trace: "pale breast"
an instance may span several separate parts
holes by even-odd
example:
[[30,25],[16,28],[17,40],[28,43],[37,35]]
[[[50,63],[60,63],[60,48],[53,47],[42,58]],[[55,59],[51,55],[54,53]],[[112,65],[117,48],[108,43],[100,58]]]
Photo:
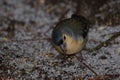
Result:
[[70,36],[66,41],[66,52],[65,50],[66,54],[74,54],[81,51],[83,48],[85,44],[85,41],[82,39],[78,40],[80,39],[76,40],[72,38]]

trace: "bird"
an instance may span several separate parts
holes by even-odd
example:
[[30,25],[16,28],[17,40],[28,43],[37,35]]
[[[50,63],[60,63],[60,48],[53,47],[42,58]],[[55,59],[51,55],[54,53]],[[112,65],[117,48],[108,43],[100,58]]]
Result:
[[[91,22],[83,16],[79,15],[76,15],[74,14],[70,17],[72,18],[68,18],[61,21],[57,23],[57,25],[53,28],[52,35],[52,42],[54,46],[59,53],[67,55],[69,57],[74,55],[80,52],[85,46],[88,40],[88,35],[89,29],[91,26]],[[98,74],[84,62],[83,63],[83,58],[81,54],[81,58],[76,57],[77,59],[78,60],[79,60],[91,71],[96,75]]]
[[55,48],[59,53],[64,54],[70,55],[78,53],[84,48],[87,42],[88,38],[88,34],[90,26],[90,21],[83,16],[74,14],[71,17],[60,21],[59,21],[53,29],[52,34],[52,42]]

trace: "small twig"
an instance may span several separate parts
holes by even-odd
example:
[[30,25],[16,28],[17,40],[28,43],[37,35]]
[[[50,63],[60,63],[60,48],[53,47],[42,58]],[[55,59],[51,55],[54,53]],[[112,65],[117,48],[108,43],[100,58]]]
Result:
[[115,78],[120,77],[120,74],[105,74],[105,76],[107,76],[111,78]]
[[93,69],[84,62],[82,61],[83,64],[91,71],[96,75],[98,75]]
[[104,74],[107,76],[120,76],[120,74]]
[[30,39],[18,40],[12,40],[4,41],[0,41],[1,42],[22,42],[33,41],[37,41],[46,40],[51,41],[51,38],[39,38],[37,39]]
[[[83,2],[83,0],[82,1],[80,0],[75,0],[77,4],[76,9],[74,13],[75,14],[76,14],[80,15],[81,11],[81,9],[80,11],[81,7],[80,3],[84,3]],[[85,4],[83,4],[83,5],[84,5]]]
[[65,15],[68,13],[69,9],[68,9],[64,12],[63,13],[59,19],[59,21],[63,19],[64,17],[65,19]]
[[0,51],[7,52],[16,52],[20,50],[8,49],[0,49]]
[[0,16],[0,18],[5,19],[15,24],[20,24],[25,25],[25,22],[24,21],[20,21],[15,19],[12,19],[7,16]]
[[103,75],[99,75],[88,79],[91,80],[109,80],[110,79],[111,80],[116,78],[120,76],[120,74],[107,74]]
[[97,76],[97,73],[88,65],[84,62],[82,61],[84,60],[82,54],[81,55],[82,60],[75,55],[75,56],[79,62],[79,59],[81,63],[82,62],[85,66],[86,67],[91,71]]
[[106,46],[111,43],[109,42],[111,41],[118,37],[119,35],[120,37],[120,32],[116,32],[111,34],[114,34],[107,40],[99,44],[99,45],[92,49],[89,50],[92,51],[96,51],[105,46],[103,45],[107,45]]

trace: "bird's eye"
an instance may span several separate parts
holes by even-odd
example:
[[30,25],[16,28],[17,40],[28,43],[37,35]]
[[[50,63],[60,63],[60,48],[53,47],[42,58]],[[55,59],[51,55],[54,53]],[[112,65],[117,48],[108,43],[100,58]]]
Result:
[[64,35],[63,39],[66,40],[66,36]]

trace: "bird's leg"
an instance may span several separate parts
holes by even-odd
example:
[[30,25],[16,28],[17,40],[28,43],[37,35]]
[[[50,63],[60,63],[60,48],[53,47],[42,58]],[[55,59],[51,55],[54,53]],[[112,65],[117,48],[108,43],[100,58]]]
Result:
[[72,59],[81,61],[81,62],[85,60],[82,55],[82,53],[80,57],[77,56],[76,53],[74,54],[69,54],[71,55],[65,54],[61,54],[63,55],[65,60],[71,60]]
[[63,63],[64,62],[68,59],[68,56],[64,54],[59,54],[55,57],[58,59],[61,59]]
[[72,54],[70,55],[66,55],[66,59],[69,60],[73,59],[77,60],[76,56],[77,58],[76,54]]
[[64,55],[65,60],[69,60],[72,59],[73,55],[69,55],[65,54]]
[[[80,53],[80,58],[79,59],[81,62],[85,60],[83,57],[82,53]],[[77,56],[76,55],[76,57],[77,57]]]
[[61,61],[63,62],[67,62],[65,61],[71,62],[71,61],[73,58],[77,60],[75,55],[71,55],[63,54],[59,54],[57,57],[63,60]]

